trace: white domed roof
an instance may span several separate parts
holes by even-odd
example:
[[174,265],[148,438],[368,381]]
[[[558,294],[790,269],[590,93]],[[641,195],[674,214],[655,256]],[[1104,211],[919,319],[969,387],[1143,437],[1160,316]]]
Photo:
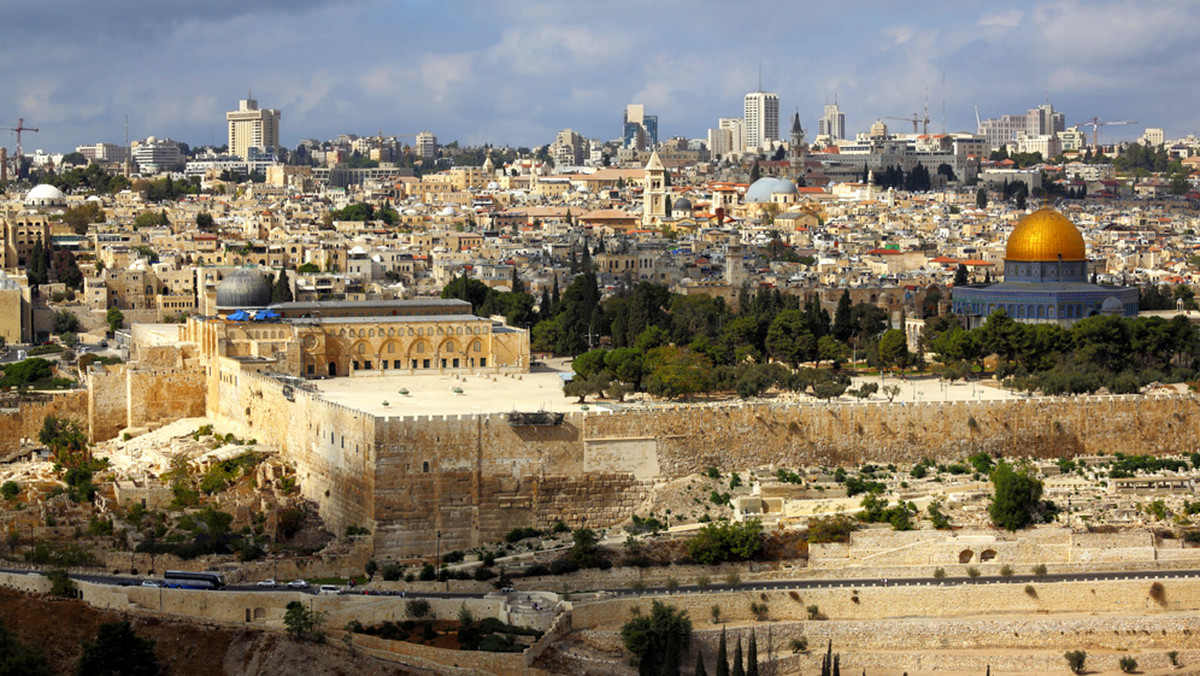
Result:
[[489,182],[486,189],[489,190],[497,190],[499,189],[499,185],[498,183],[493,181],[494,182]]
[[92,195],[85,199],[86,202],[101,202],[102,200],[96,195]]
[[442,209],[441,213],[444,215],[453,215],[457,212],[453,206],[447,206]]
[[146,260],[142,258],[137,258],[130,264],[128,269],[131,271],[137,271],[144,272],[149,270],[149,266]]
[[789,180],[772,177],[763,177],[753,183],[745,192],[745,203],[759,203],[771,201],[771,196],[775,194],[796,194],[798,190],[795,184]]
[[65,205],[66,197],[64,193],[54,186],[47,184],[40,184],[35,187],[26,195],[25,202],[26,206],[54,206]]

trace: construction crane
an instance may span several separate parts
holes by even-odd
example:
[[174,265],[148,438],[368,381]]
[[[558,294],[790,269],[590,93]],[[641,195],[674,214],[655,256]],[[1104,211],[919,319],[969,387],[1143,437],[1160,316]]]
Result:
[[1138,122],[1134,120],[1116,121],[1104,121],[1097,117],[1093,117],[1091,120],[1080,123],[1074,126],[1091,126],[1093,130],[1093,147],[1097,152],[1101,152],[1098,140],[1099,129],[1103,126],[1115,126],[1122,125],[1137,124]]
[[0,129],[8,130],[16,133],[16,155],[18,162],[19,162],[23,155],[21,137],[22,132],[28,131],[37,132],[41,131],[37,128],[29,127],[25,127],[23,118],[20,118],[16,127],[0,127]]
[[917,134],[918,130],[918,125],[923,125],[922,134],[928,134],[928,125],[931,121],[927,114],[923,118],[915,113],[910,117],[884,116],[885,119],[904,121],[912,122],[913,128],[913,135]]

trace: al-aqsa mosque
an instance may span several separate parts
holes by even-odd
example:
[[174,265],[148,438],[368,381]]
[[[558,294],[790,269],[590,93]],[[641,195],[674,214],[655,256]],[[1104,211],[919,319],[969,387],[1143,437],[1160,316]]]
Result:
[[1137,316],[1139,295],[1136,287],[1107,286],[1088,283],[1086,248],[1082,235],[1071,221],[1053,209],[1041,208],[1021,218],[1007,241],[1004,263],[1004,281],[992,284],[954,287],[952,294],[954,313],[967,318],[968,329],[978,327],[995,311],[1003,310],[1015,320],[1027,323],[1055,323],[1066,327],[1086,317],[1102,314],[1131,317]]

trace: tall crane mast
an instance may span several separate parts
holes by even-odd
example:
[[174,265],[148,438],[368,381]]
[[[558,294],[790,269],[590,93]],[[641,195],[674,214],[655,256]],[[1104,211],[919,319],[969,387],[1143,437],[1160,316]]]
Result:
[[928,126],[931,121],[927,113],[923,118],[915,113],[911,117],[883,116],[886,119],[905,121],[911,122],[913,126],[913,133],[914,135],[918,133],[918,125],[923,125],[923,129],[922,133],[928,134]]
[[22,132],[28,131],[37,132],[41,131],[37,128],[31,127],[25,127],[23,118],[19,118],[18,125],[15,127],[0,127],[0,129],[8,130],[16,133],[16,156],[19,163],[23,155],[21,136]]
[[1093,147],[1097,153],[1100,152],[1100,148],[1098,138],[1100,127],[1105,126],[1117,126],[1122,125],[1137,124],[1137,120],[1113,121],[1105,121],[1097,117],[1093,117],[1092,119],[1075,125],[1075,126],[1092,127],[1093,133]]

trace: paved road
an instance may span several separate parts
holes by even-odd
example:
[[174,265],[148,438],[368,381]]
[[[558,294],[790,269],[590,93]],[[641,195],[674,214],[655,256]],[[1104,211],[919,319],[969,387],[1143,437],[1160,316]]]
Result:
[[[877,578],[818,579],[801,579],[743,582],[735,586],[716,584],[704,587],[696,585],[681,585],[673,588],[661,587],[649,587],[644,589],[618,588],[595,590],[618,596],[634,596],[655,594],[712,593],[739,591],[806,590],[828,588],[865,588],[927,586],[941,586],[1044,583],[1082,581],[1146,580],[1200,577],[1200,570],[1162,570],[1158,571],[1105,571],[1097,572],[1048,574],[1044,576],[1028,575],[1014,575],[1007,578],[996,576],[935,578],[931,577],[881,579]],[[110,585],[125,586],[139,585],[144,578],[109,575],[73,574],[72,579]],[[484,594],[472,592],[406,592],[406,598],[480,598]],[[251,585],[232,585],[225,588],[227,592],[263,591],[295,592],[317,594],[317,585],[304,590],[293,590],[286,587],[264,588]],[[0,572],[23,574],[29,573],[29,569],[10,569],[0,568]]]

